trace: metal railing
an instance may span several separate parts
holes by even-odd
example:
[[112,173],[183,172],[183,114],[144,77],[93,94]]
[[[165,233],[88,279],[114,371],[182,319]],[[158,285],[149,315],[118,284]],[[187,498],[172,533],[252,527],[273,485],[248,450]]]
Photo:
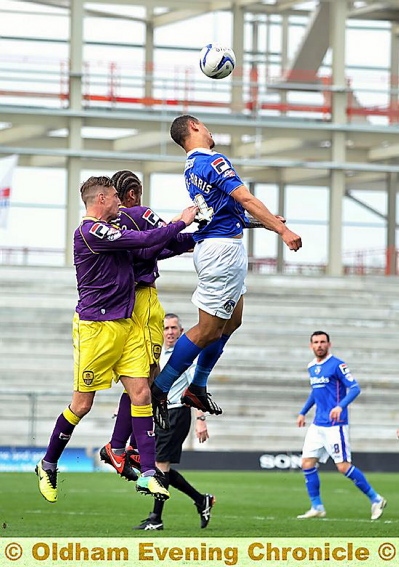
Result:
[[[42,446],[47,443],[51,430],[49,424],[47,432],[43,435],[40,430],[39,423],[53,424],[58,414],[70,403],[70,393],[53,391],[40,392],[0,389],[0,445],[31,446]],[[84,418],[82,431],[86,428],[92,429],[94,424],[101,437],[106,440],[112,429],[112,414],[118,402],[120,391],[115,391],[97,396],[95,402],[95,411]],[[14,433],[10,444],[10,432]]]
[[[343,253],[344,275],[399,275],[399,250],[387,248],[347,251]],[[21,247],[0,247],[0,265],[35,266],[64,266],[65,258],[65,250],[61,249]],[[327,273],[327,262],[315,262],[293,263],[284,261],[282,267],[282,274],[311,275],[322,275]],[[276,257],[249,257],[249,272],[261,274],[274,274],[278,272],[278,262]],[[162,266],[164,271],[179,269],[183,271],[192,269],[192,259],[190,254],[182,254]]]
[[[388,69],[377,72],[367,71],[347,77],[345,87],[334,85],[328,68],[318,76],[305,71],[299,71],[285,78],[283,72],[277,70],[272,74],[260,65],[246,65],[242,68],[236,68],[232,76],[222,81],[213,81],[205,78],[196,66],[158,64],[144,65],[121,63],[113,61],[85,61],[82,70],[82,102],[84,107],[123,108],[139,107],[157,109],[177,108],[187,112],[192,107],[220,113],[241,112],[257,115],[281,115],[330,120],[332,112],[332,94],[337,91],[346,93],[346,112],[349,123],[355,116],[374,117],[389,124],[399,122],[399,109],[397,81],[390,79]],[[0,55],[0,103],[26,106],[29,98],[29,105],[44,107],[69,108],[70,92],[70,67],[68,59]],[[237,109],[237,101],[233,102],[233,91],[236,86],[242,90],[242,100]]]

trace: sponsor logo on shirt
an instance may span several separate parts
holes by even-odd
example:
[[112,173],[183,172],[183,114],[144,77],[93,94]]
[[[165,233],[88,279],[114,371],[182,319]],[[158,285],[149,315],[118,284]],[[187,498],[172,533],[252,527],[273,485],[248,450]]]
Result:
[[352,382],[354,382],[354,378],[351,373],[350,369],[348,367],[345,363],[343,363],[339,365],[339,368],[347,381]]
[[187,159],[185,164],[185,168],[184,171],[186,171],[186,170],[191,168],[194,164],[195,160],[195,158],[190,158],[192,159]]
[[101,223],[98,223],[98,222],[93,224],[89,231],[92,234],[98,238],[103,239],[107,234],[109,230],[109,227]]
[[211,164],[211,165],[215,170],[218,174],[222,174],[224,172],[228,170],[231,170],[231,166],[228,164],[224,158],[219,156],[219,157],[214,160]]
[[234,170],[232,169],[230,169],[226,171],[223,174],[223,178],[234,177],[236,174]]
[[109,241],[113,241],[118,239],[120,238],[122,234],[121,234],[120,230],[113,228],[109,228],[107,236],[107,238]]
[[328,384],[330,381],[329,377],[325,377],[323,376],[319,377],[315,376],[310,378],[310,383],[312,386],[321,387],[325,384]]
[[160,224],[160,220],[159,216],[150,209],[148,209],[143,213],[142,218],[145,220],[152,226],[156,226],[158,223],[161,227],[164,224]]

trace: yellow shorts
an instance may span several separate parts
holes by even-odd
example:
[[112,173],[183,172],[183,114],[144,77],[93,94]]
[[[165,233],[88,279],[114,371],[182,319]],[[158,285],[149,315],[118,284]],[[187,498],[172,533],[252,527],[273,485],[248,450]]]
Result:
[[142,326],[145,342],[147,346],[148,355],[150,360],[150,364],[155,364],[159,362],[163,341],[163,329],[165,312],[159,300],[157,290],[152,287],[143,287],[139,286],[136,290],[135,304],[133,313],[135,314]]
[[132,318],[101,322],[93,321],[80,321],[79,316],[76,312],[73,321],[74,373],[74,391],[91,392],[110,388],[113,381],[118,382],[120,376],[127,376],[135,378],[149,377],[149,362],[141,325],[133,313]]

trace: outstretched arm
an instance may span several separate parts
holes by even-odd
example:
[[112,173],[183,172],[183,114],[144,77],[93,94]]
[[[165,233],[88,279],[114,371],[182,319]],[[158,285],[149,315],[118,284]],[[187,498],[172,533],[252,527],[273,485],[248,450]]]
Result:
[[242,205],[247,212],[262,223],[265,228],[273,231],[280,235],[286,245],[292,250],[296,251],[302,247],[301,237],[290,230],[280,218],[271,213],[269,209],[261,201],[251,194],[247,187],[245,185],[241,185],[232,192],[231,196]]
[[[245,219],[245,228],[265,228],[265,226],[258,220],[252,216],[246,214]],[[281,220],[281,222],[286,223],[286,219],[280,215],[275,215],[277,219]]]

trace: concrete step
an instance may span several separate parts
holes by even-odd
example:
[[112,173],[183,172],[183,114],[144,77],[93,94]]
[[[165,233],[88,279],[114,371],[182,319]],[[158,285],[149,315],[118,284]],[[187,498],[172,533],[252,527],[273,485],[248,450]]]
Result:
[[[313,355],[308,347],[310,334],[319,327],[331,333],[335,354],[347,361],[362,387],[362,394],[350,408],[352,446],[358,450],[397,450],[397,441],[394,433],[399,423],[397,353],[399,337],[399,298],[397,278],[266,276],[252,274],[248,276],[243,325],[231,339],[211,377],[209,389],[225,411],[222,416],[208,418],[211,435],[207,450],[301,450],[304,432],[296,427],[296,415],[310,391],[306,367]],[[2,331],[0,345],[0,444],[8,444],[10,429],[21,444],[46,445],[56,418],[70,401],[73,380],[72,319],[77,297],[74,269],[70,268],[32,268],[0,266],[0,323]],[[74,444],[91,447],[102,446],[109,438],[113,425],[111,417],[122,390],[119,384],[109,391],[98,393],[93,411],[81,422],[74,435]],[[164,272],[158,284],[160,298],[166,310],[181,315],[186,330],[197,322],[197,311],[190,300],[197,281],[195,273]],[[12,395],[11,386],[24,396]],[[40,416],[32,425],[32,412]]]

